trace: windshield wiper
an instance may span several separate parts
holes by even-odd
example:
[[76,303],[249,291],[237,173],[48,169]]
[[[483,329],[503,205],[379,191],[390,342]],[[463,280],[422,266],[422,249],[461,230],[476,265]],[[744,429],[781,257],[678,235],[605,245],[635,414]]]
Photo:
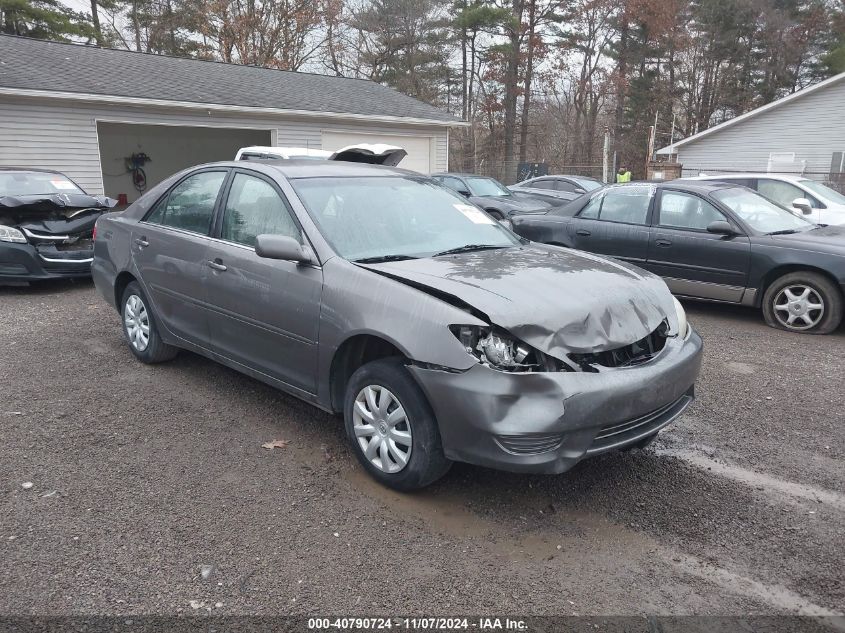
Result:
[[499,245],[479,244],[470,244],[439,252],[431,256],[434,257],[483,250],[506,248],[506,246]]
[[352,260],[355,263],[364,263],[362,264],[379,263],[417,259],[419,258],[409,255],[395,254],[391,254],[389,255],[375,256]]
[[783,235],[799,233],[800,231],[796,229],[782,229],[784,230],[779,230],[766,233],[766,235],[770,236],[777,235]]

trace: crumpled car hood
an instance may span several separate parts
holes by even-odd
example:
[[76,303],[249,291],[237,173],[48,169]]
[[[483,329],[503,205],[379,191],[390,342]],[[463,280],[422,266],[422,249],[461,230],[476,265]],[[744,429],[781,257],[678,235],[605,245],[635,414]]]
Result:
[[28,212],[41,213],[55,211],[63,211],[65,215],[72,215],[73,211],[88,208],[109,209],[115,206],[118,201],[105,196],[93,196],[86,194],[68,194],[62,193],[47,195],[0,196],[0,210],[13,209],[18,212],[24,213]]
[[483,313],[494,323],[543,352],[559,357],[569,353],[588,353],[613,349],[630,344],[647,336],[664,321],[668,321],[671,333],[678,330],[677,316],[671,294],[663,281],[657,276],[622,262],[582,252],[536,244],[525,247],[482,251],[451,256],[364,265],[364,267],[415,286],[454,297]]
[[0,224],[14,225],[36,232],[50,234],[63,234],[84,232],[92,230],[97,218],[103,213],[116,205],[116,200],[103,196],[93,196],[85,194],[54,194],[48,195],[7,196],[0,197]]

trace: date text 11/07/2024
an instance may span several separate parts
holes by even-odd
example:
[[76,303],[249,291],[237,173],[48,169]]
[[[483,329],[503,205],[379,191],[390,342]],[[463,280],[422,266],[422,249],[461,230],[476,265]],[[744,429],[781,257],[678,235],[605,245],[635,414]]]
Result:
[[308,618],[308,629],[313,630],[329,629],[340,630],[355,629],[353,630],[370,629],[374,630],[385,629],[424,630],[501,630],[526,631],[528,627],[525,621],[518,619],[491,617],[463,618],[435,617],[397,618],[375,617],[370,618],[362,617],[356,617],[344,618]]

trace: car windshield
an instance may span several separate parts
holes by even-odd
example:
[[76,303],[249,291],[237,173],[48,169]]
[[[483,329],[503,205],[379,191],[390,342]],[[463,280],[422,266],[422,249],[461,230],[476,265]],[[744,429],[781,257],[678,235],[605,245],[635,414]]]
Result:
[[600,188],[603,184],[600,182],[595,180],[583,178],[572,178],[577,184],[587,192]]
[[816,225],[794,214],[757,193],[745,188],[733,187],[716,191],[711,195],[732,210],[741,219],[756,231],[763,233],[786,232],[798,232],[812,229]]
[[0,172],[0,197],[9,196],[50,195],[61,193],[71,193],[75,194],[84,193],[81,189],[62,174],[43,172]]
[[294,179],[291,183],[323,235],[339,255],[349,260],[428,257],[442,252],[465,247],[482,248],[501,248],[521,245],[521,240],[464,198],[426,178],[398,177],[325,177]]
[[497,181],[491,178],[481,177],[473,177],[465,179],[473,196],[488,196],[501,197],[511,195],[511,192]]
[[827,186],[812,180],[800,180],[801,184],[808,189],[832,202],[845,205],[845,195],[842,194]]

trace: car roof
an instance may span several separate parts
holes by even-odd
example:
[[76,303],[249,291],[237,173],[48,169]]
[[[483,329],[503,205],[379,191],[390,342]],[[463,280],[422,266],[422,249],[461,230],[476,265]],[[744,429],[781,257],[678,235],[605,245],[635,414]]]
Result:
[[267,167],[279,172],[286,178],[291,179],[315,177],[367,177],[410,176],[419,178],[427,176],[414,171],[393,167],[363,163],[329,160],[299,159],[264,159],[252,161],[225,161],[197,166],[204,168],[212,166],[219,166],[246,169],[259,165]]
[[476,178],[485,178],[493,180],[497,180],[495,177],[478,174],[459,172],[437,172],[432,174],[432,176],[444,176],[461,177],[465,178],[469,177]]
[[[738,187],[739,185],[717,181],[699,180],[676,179],[662,182],[644,182],[640,184],[662,188],[670,188],[689,191],[694,193],[707,194],[718,190]],[[610,185],[611,187],[637,185],[636,181],[620,185]]]
[[700,179],[713,180],[723,178],[737,179],[754,178],[766,178],[779,179],[791,181],[795,181],[810,180],[807,177],[796,174],[783,174],[763,172],[751,172],[747,173],[741,172],[736,173],[714,174],[701,175],[693,178]]
[[61,172],[54,170],[38,168],[22,167],[16,167],[12,166],[6,167],[0,167],[0,171],[6,172],[25,173],[41,173],[65,175]]

